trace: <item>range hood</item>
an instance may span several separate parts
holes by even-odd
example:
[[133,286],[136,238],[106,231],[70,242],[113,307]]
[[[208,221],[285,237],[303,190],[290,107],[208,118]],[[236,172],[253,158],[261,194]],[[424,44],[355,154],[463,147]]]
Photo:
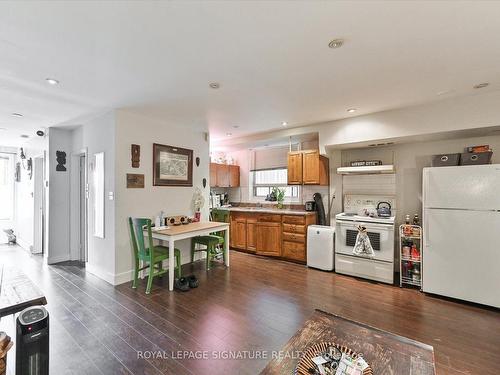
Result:
[[394,165],[384,165],[368,166],[346,167],[341,167],[337,168],[337,173],[340,174],[391,174],[395,173]]

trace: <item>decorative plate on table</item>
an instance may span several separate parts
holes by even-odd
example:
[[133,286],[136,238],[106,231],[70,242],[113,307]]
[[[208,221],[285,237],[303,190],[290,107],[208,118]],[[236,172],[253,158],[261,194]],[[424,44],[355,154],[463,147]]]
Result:
[[[341,353],[345,353],[354,359],[363,356],[353,351],[349,348],[341,345],[330,342],[321,342],[310,347],[304,352],[296,367],[295,371],[295,375],[310,375],[315,373],[310,370],[318,368],[312,359],[330,351],[332,347],[336,349]],[[368,367],[363,370],[362,375],[374,375],[372,368],[368,365]]]

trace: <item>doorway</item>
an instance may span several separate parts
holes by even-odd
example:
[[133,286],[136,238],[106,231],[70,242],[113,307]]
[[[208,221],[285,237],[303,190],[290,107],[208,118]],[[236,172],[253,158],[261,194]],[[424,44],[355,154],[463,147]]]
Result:
[[44,156],[34,158],[33,173],[33,207],[34,211],[33,220],[33,241],[32,254],[45,254],[45,188],[44,190],[45,172],[44,168],[45,164],[45,160]]
[[78,155],[79,177],[79,260],[82,264],[83,267],[88,260],[88,202],[89,190],[87,178],[87,159],[86,152],[85,152]]

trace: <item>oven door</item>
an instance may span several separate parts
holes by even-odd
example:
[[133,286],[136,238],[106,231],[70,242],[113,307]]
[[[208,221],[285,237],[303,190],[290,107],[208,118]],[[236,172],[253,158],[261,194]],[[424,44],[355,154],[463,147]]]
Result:
[[[359,257],[352,252],[355,244],[358,232],[357,226],[362,225],[367,228],[368,235],[375,254],[373,259],[381,261],[394,262],[394,226],[385,224],[372,223],[349,221],[336,220],[336,233],[335,252],[341,254]],[[367,256],[359,256],[365,258]]]

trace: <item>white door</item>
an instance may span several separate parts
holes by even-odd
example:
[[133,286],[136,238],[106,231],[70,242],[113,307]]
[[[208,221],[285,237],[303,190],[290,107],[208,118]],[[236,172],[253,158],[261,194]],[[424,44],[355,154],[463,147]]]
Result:
[[488,210],[495,209],[500,211],[500,194],[498,194],[498,188],[500,185],[500,165],[478,165],[476,166],[442,167],[434,168],[424,168],[423,173],[423,189],[424,193],[423,198],[425,208],[446,208],[465,209]]
[[427,292],[493,306],[500,307],[500,273],[497,268],[500,263],[500,249],[497,238],[500,228],[500,212],[472,211],[462,210],[425,209],[424,214],[423,290]]
[[44,197],[45,193],[44,188],[44,157],[36,157],[34,160],[33,172],[34,188],[33,186],[34,217],[33,244],[32,253],[36,254],[40,254],[44,252]]

